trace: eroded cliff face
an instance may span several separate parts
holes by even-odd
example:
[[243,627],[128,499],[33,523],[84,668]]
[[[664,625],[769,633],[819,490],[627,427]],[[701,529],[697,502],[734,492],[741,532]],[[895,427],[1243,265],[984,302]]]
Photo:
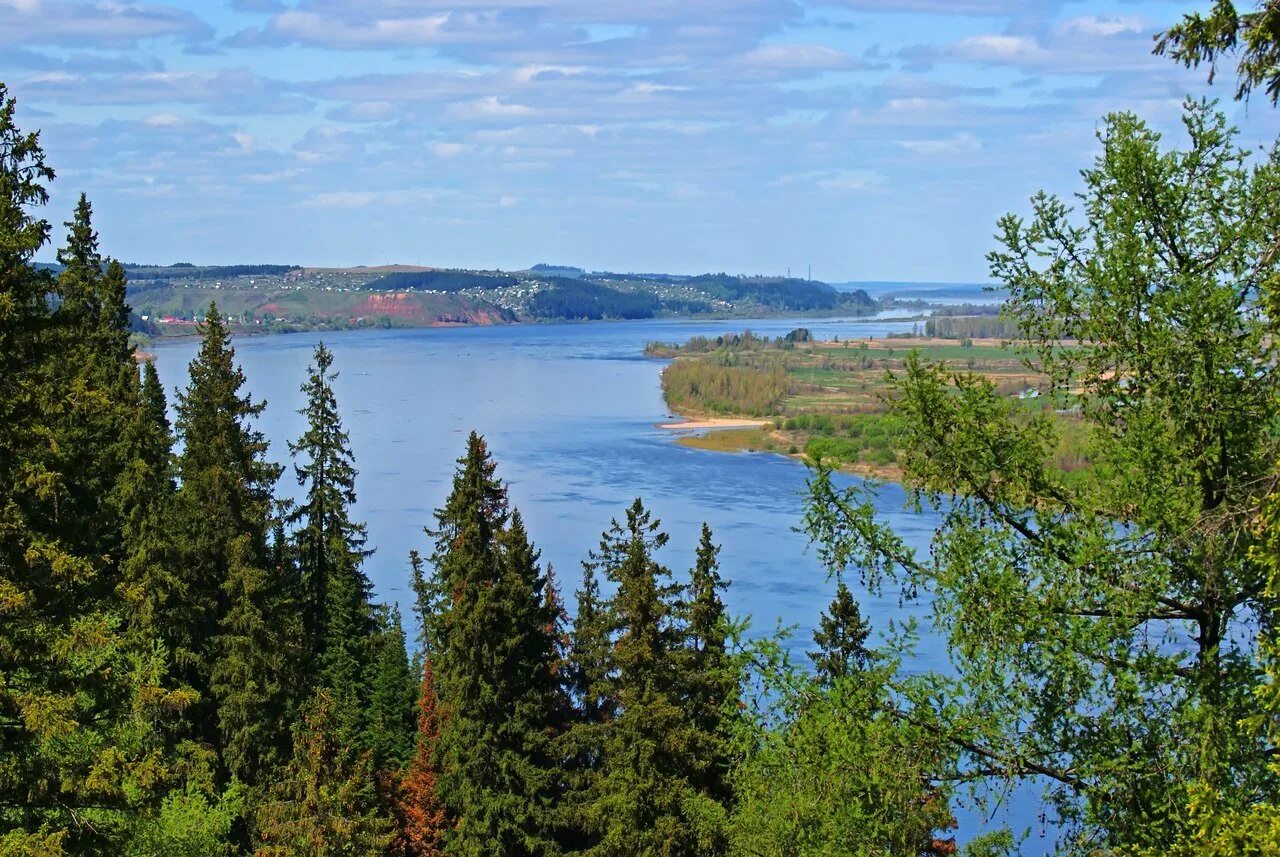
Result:
[[445,325],[494,325],[515,321],[514,317],[499,308],[456,295],[419,294],[409,291],[370,295],[352,309],[350,313],[356,317],[390,318],[420,326]]

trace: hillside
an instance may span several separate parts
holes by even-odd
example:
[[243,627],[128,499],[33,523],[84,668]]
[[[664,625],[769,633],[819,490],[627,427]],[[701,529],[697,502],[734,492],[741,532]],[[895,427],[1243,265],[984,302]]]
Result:
[[719,274],[693,276],[596,272],[544,265],[518,272],[453,270],[400,266],[345,268],[308,268],[280,265],[180,266],[129,265],[129,298],[135,311],[167,335],[186,333],[212,300],[233,323],[266,331],[368,327],[417,327],[462,324],[496,324],[526,321],[625,319],[699,315],[746,316],[787,313],[865,315],[878,311],[879,303],[860,290],[840,291],[825,283],[784,277],[749,277]]

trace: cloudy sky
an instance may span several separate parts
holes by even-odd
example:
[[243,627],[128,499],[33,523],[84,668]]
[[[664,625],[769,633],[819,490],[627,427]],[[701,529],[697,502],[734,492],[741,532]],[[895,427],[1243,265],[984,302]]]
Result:
[[[107,251],[131,262],[375,264],[390,262],[519,269],[540,261],[631,271],[804,272],[825,279],[982,280],[995,219],[1041,188],[1069,194],[1094,153],[1099,116],[1132,109],[1176,138],[1182,97],[1209,91],[1202,76],[1150,55],[1152,35],[1201,2],[1148,0],[442,0],[97,0],[0,0],[0,77],[19,99],[22,126],[39,129],[57,175],[50,220],[62,221],[80,190],[92,196]],[[1257,98],[1249,107],[1223,102],[1251,145],[1280,137],[1280,112]],[[1231,74],[1213,91],[1228,99]]]

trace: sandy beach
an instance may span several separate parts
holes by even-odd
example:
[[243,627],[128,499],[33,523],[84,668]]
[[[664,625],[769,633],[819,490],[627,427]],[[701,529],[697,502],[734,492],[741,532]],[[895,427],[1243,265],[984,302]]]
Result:
[[697,419],[685,419],[678,421],[658,424],[658,428],[673,430],[721,429],[736,428],[754,428],[766,425],[769,421],[763,420],[740,418],[699,418]]

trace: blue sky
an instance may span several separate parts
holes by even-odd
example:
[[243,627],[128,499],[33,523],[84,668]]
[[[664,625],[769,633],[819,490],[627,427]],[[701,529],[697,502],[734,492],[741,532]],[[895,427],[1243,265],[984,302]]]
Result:
[[49,219],[63,221],[78,192],[91,195],[106,251],[128,261],[334,265],[402,263],[514,269],[541,261],[627,271],[803,273],[824,279],[983,280],[996,218],[1041,188],[1068,195],[1094,154],[1100,116],[1130,109],[1178,140],[1180,103],[1187,94],[1218,94],[1250,146],[1280,137],[1280,112],[1259,99],[1245,106],[1230,101],[1231,72],[1217,86],[1150,53],[1152,34],[1204,3],[1041,0],[440,0],[154,0],[0,0],[0,76],[19,99],[23,127],[38,128],[57,175]]

